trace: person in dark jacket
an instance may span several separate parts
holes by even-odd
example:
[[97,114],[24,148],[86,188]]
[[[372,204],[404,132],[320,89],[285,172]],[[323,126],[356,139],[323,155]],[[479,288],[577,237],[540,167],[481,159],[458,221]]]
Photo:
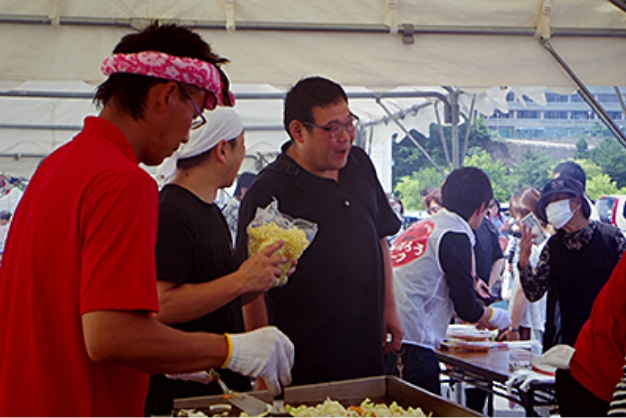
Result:
[[[535,302],[548,292],[544,351],[559,343],[573,346],[583,325],[589,318],[594,301],[609,278],[624,250],[624,238],[619,229],[611,225],[589,220],[590,206],[584,195],[583,185],[574,178],[562,176],[549,182],[543,189],[537,207],[537,214],[540,219],[551,224],[558,232],[549,239],[541,254],[539,262],[535,270],[529,265],[529,258],[533,236],[528,227],[522,226],[519,264],[521,284],[529,301]],[[571,375],[569,370],[557,370],[556,387],[561,416],[576,415],[586,405],[596,401],[597,397],[580,385]],[[593,415],[606,415],[609,406],[606,402],[606,407]]]

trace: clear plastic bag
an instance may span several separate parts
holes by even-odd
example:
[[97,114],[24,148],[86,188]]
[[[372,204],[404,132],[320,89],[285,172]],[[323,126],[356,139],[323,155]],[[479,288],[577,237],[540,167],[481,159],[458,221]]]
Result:
[[258,208],[254,218],[247,227],[249,256],[253,256],[268,246],[276,242],[281,240],[285,241],[285,245],[273,254],[276,255],[285,255],[289,258],[289,262],[281,266],[283,273],[277,282],[275,286],[283,286],[288,282],[287,272],[313,240],[317,232],[318,228],[316,223],[301,219],[294,219],[289,216],[282,213],[278,210],[278,202],[275,198],[266,208]]

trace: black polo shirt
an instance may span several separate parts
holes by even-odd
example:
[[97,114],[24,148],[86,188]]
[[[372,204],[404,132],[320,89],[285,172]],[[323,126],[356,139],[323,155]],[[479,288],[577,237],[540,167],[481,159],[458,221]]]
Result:
[[345,167],[339,171],[339,182],[310,174],[286,155],[287,143],[276,160],[262,171],[244,197],[240,213],[237,246],[239,260],[246,258],[247,244],[246,227],[253,218],[258,207],[265,207],[276,197],[281,212],[295,218],[302,218],[318,224],[318,231],[314,240],[299,260],[296,272],[291,276],[286,286],[268,291],[266,297],[271,322],[288,335],[295,345],[295,365],[292,371],[293,384],[306,384],[383,374],[383,314],[385,291],[384,271],[380,240],[397,232],[401,223],[394,213],[380,184],[370,159],[362,149],[353,146]]

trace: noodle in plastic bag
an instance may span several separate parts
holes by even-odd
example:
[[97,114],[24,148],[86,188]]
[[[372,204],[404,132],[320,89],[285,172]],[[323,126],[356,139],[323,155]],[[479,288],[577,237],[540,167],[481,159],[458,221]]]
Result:
[[274,253],[274,255],[285,255],[289,258],[289,262],[280,266],[283,272],[274,287],[279,286],[284,286],[288,280],[287,273],[294,261],[298,259],[313,240],[317,232],[318,228],[317,224],[303,219],[294,219],[282,213],[278,210],[278,202],[275,198],[266,208],[258,208],[254,218],[247,227],[248,237],[248,245],[249,255],[253,256],[268,246],[276,242],[281,240],[285,241],[285,245]]

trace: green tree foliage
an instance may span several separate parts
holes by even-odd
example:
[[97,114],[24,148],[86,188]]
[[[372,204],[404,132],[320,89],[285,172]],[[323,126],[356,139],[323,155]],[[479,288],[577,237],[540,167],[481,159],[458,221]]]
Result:
[[595,201],[600,197],[605,195],[622,194],[626,194],[626,187],[619,189],[617,186],[616,182],[611,179],[611,177],[604,173],[600,173],[599,175],[594,176],[587,179],[586,190],[587,194],[591,199]]
[[626,186],[620,189],[617,184],[610,176],[603,172],[603,168],[596,164],[592,161],[587,159],[576,159],[575,161],[582,167],[586,174],[587,179],[586,184],[586,193],[594,201],[603,195],[622,194],[626,194]]
[[[604,174],[602,168],[589,159],[574,159],[574,163],[575,162],[580,165],[585,172],[587,179],[587,181],[591,178]],[[563,160],[554,165],[551,170],[557,165],[566,160]]]
[[[557,165],[551,157],[545,154],[528,151],[523,155],[519,163],[507,168],[502,162],[495,161],[484,149],[490,140],[487,126],[483,118],[479,118],[472,126],[469,142],[469,149],[463,165],[479,167],[487,173],[492,181],[495,197],[502,202],[508,201],[511,195],[524,187],[535,187],[541,190],[546,183],[553,178],[552,170]],[[626,194],[626,150],[614,137],[608,137],[591,151],[585,138],[578,140],[575,161],[581,165],[587,174],[587,193],[594,201],[603,195],[618,194]],[[440,186],[444,178],[433,166],[419,149],[406,136],[398,143],[394,142],[392,149],[394,162],[393,181],[395,193],[402,198],[405,208],[412,210],[423,209],[419,191],[428,186]],[[413,130],[416,139],[429,153],[436,162],[447,173],[449,169],[442,144],[438,125],[432,124],[429,139]],[[592,133],[596,136],[606,136],[609,132],[600,125],[594,125]],[[443,127],[444,135],[448,152],[451,148],[449,127]],[[466,124],[459,126],[459,145],[462,149]]]
[[402,201],[406,210],[413,210],[424,209],[420,193],[421,190],[429,186],[439,187],[443,183],[444,177],[440,172],[433,167],[427,167],[412,173],[411,176],[403,176],[394,188],[394,192]]
[[609,175],[612,180],[615,181],[618,188],[623,188],[626,184],[626,150],[615,138],[607,138],[592,150],[590,152],[590,160],[602,168],[604,173]]
[[477,149],[472,149],[465,161],[465,166],[473,166],[482,169],[489,177],[492,183],[494,197],[501,202],[509,201],[510,196],[511,182],[512,178],[509,174],[509,169],[500,161],[494,161],[493,157],[485,150]]
[[[393,137],[392,154],[394,164],[392,176],[392,183],[395,185],[399,183],[401,179],[407,176],[411,177],[413,173],[427,167],[434,167],[428,159],[416,146],[408,137],[404,136],[400,141],[396,141]],[[410,131],[415,139],[429,154],[432,158],[444,171],[448,172],[451,167],[448,166],[439,128],[437,124],[430,125],[430,135],[428,138],[415,130]],[[490,141],[489,133],[485,118],[482,116],[475,120],[471,129],[468,142],[468,149],[472,147],[483,147],[485,143]],[[448,126],[443,126],[443,135],[445,139],[446,148],[450,154],[451,148],[451,128]],[[463,147],[467,123],[459,124],[459,147]],[[449,155],[449,159],[453,158]]]
[[[392,183],[396,184],[405,177],[410,176],[416,171],[427,165],[432,167],[423,154],[413,143],[410,139],[405,136],[399,143],[393,142],[392,147],[392,157],[394,162],[392,176]],[[413,130],[411,132],[415,135],[418,141],[422,145],[428,140],[417,131]]]
[[590,133],[592,137],[610,137],[611,133],[608,129],[604,123],[596,122],[594,122]]
[[541,190],[546,183],[553,178],[552,170],[555,165],[550,157],[543,153],[535,153],[531,151],[526,151],[522,156],[520,161],[512,170],[513,177],[511,195],[526,187],[534,187]]
[[575,159],[585,159],[589,157],[589,155],[588,142],[583,138],[581,138],[576,144],[576,150]]

